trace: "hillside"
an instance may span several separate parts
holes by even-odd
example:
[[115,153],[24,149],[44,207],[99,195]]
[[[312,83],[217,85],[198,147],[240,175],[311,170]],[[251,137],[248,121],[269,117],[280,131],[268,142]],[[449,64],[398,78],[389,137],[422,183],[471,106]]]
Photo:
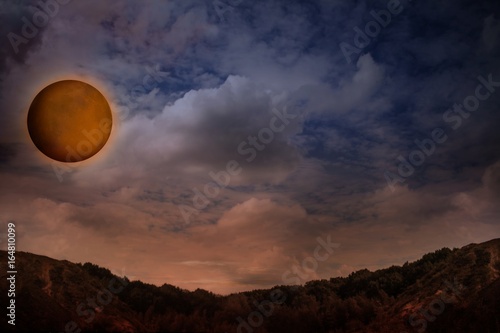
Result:
[[[188,291],[166,284],[160,287],[116,277],[108,270],[89,263],[77,264],[23,252],[16,253],[18,271],[16,285],[16,330],[35,332],[110,332],[310,332],[382,332],[386,333],[415,332],[500,332],[500,238],[480,244],[471,244],[460,249],[451,250],[446,248],[425,255],[417,261],[372,272],[365,270],[358,271],[345,278],[333,278],[329,280],[312,281],[303,286],[277,286],[268,290],[257,290],[225,296],[219,296],[204,290]],[[0,293],[6,296],[8,287],[4,268],[0,285]],[[13,326],[2,320],[1,331],[12,331]],[[7,252],[0,251],[2,267],[6,267]]]

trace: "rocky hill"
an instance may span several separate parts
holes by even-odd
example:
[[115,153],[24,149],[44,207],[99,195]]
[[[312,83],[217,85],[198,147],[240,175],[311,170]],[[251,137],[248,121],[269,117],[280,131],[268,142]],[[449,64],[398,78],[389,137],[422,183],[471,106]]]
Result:
[[[303,286],[277,286],[267,290],[256,290],[221,297],[205,290],[188,291],[166,284],[160,287],[115,276],[108,270],[90,263],[78,264],[23,252],[16,253],[18,272],[16,278],[16,327],[7,323],[8,317],[1,322],[1,331],[38,332],[278,332],[312,332],[316,333],[325,332],[382,332],[387,333],[418,332],[500,333],[500,238],[480,244],[471,244],[460,249],[442,249],[425,255],[417,261],[376,271],[361,270],[346,277],[309,282]],[[5,299],[9,288],[6,270],[7,252],[0,251],[2,270],[0,284],[1,299]]]

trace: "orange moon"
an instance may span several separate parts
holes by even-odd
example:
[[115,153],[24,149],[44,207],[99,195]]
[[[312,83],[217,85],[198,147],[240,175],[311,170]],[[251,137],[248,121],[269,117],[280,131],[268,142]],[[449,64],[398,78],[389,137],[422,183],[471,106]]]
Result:
[[29,134],[36,147],[49,158],[57,161],[70,163],[83,161],[95,155],[104,147],[110,136],[112,125],[112,115],[110,107],[105,97],[95,88],[87,83],[75,80],[64,80],[50,84],[38,93],[30,105],[27,121]]

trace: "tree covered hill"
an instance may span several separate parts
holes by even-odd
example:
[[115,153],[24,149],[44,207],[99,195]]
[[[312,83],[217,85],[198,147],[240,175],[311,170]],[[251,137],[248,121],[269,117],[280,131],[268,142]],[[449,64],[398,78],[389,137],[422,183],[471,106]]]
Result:
[[[19,268],[16,284],[16,330],[35,332],[257,332],[297,333],[404,332],[500,332],[500,238],[480,244],[472,244],[459,249],[444,248],[425,255],[417,261],[372,272],[366,269],[355,272],[347,276],[309,282],[302,286],[276,286],[267,290],[256,290],[222,296],[203,290],[189,291],[167,284],[156,286],[115,276],[109,270],[90,263],[77,264],[28,253],[18,252],[16,259]],[[0,284],[0,293],[6,296],[8,285],[4,272]],[[2,332],[14,330],[4,319],[1,325]],[[6,264],[7,252],[0,251],[2,267]]]

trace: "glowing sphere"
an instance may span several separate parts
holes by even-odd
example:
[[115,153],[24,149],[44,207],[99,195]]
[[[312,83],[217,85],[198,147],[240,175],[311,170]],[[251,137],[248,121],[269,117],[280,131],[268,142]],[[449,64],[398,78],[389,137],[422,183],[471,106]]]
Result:
[[63,162],[79,162],[87,159],[95,155],[104,147],[110,136],[112,125],[112,115],[110,107],[105,97],[94,87],[84,82],[73,80],[65,80],[53,83],[46,87],[36,95],[29,109],[27,122],[29,134],[36,147],[49,158]]

